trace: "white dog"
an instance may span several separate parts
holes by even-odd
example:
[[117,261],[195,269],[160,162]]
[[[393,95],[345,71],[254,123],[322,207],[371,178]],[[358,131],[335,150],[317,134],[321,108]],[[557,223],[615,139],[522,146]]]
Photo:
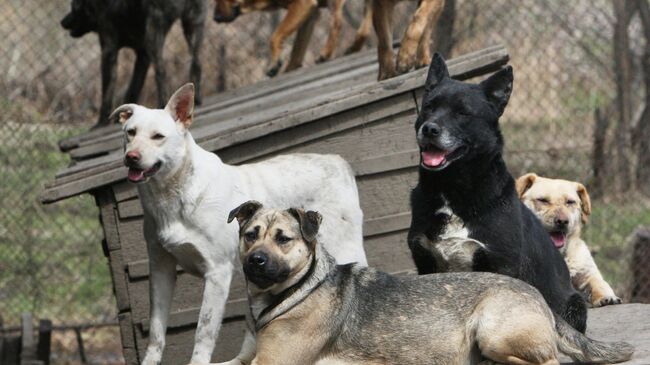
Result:
[[[354,176],[350,167],[341,157],[334,155],[300,154],[280,156],[263,162],[239,166],[231,166],[223,163],[217,155],[204,150],[196,144],[188,130],[192,120],[194,101],[194,88],[192,84],[186,84],[174,93],[164,110],[156,110],[133,104],[123,105],[114,111],[111,119],[118,117],[125,134],[125,165],[129,168],[128,179],[136,184],[144,212],[144,233],[148,248],[150,267],[150,325],[149,342],[143,364],[157,364],[161,361],[169,312],[176,278],[176,264],[182,266],[185,271],[204,278],[205,285],[191,362],[199,364],[209,363],[221,324],[235,262],[238,252],[238,227],[236,223],[227,224],[228,213],[243,202],[254,199],[270,206],[290,207],[295,206],[318,210],[324,217],[319,239],[340,263],[356,262],[367,265],[362,243],[362,215]],[[247,334],[244,347],[254,349],[252,334]],[[250,354],[239,354],[247,359]]]

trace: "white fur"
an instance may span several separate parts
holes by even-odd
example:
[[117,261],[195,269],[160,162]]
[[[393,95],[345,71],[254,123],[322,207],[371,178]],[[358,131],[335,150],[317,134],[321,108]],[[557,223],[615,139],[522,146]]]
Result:
[[421,244],[434,254],[439,271],[443,272],[472,271],[474,253],[480,248],[485,249],[485,245],[479,241],[469,238],[469,231],[460,217],[453,212],[445,200],[445,205],[435,213],[449,216],[448,220],[443,232],[438,236],[437,241],[433,242],[423,239]]
[[[150,338],[143,364],[156,364],[161,361],[170,306],[176,276],[175,267],[178,263],[188,272],[206,279],[191,363],[202,364],[209,363],[220,327],[238,248],[238,222],[226,223],[229,212],[243,202],[254,199],[267,206],[280,208],[299,207],[319,211],[324,217],[318,238],[339,263],[358,262],[363,265],[367,264],[362,244],[362,214],[353,173],[349,166],[341,157],[334,155],[297,154],[277,157],[263,162],[236,167],[223,163],[217,155],[204,150],[195,143],[185,125],[173,118],[173,104],[164,110],[153,110],[131,104],[132,114],[124,124],[124,130],[136,129],[135,136],[126,136],[125,152],[137,150],[142,156],[140,165],[144,170],[162,161],[161,170],[137,186],[144,213],[144,231],[150,258],[150,293],[151,315]],[[254,338],[248,333],[241,356],[248,358]],[[162,140],[151,139],[156,132],[165,136]]]

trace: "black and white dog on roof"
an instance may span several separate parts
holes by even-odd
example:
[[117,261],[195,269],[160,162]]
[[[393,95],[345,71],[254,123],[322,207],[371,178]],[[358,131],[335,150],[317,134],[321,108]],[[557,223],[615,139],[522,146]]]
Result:
[[503,159],[503,139],[498,122],[509,100],[513,83],[513,71],[509,66],[496,73],[479,84],[464,83],[450,78],[445,62],[440,55],[435,54],[430,65],[420,112],[415,127],[421,155],[418,184],[411,194],[412,221],[408,237],[408,243],[419,274],[447,271],[489,271],[518,278],[536,287],[542,294],[551,308],[582,333],[586,328],[587,309],[583,297],[572,287],[567,266],[538,219],[518,198],[514,181]]

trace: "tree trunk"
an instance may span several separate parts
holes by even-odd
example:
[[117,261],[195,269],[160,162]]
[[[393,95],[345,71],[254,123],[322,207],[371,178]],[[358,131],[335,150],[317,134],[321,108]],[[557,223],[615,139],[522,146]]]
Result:
[[648,0],[637,0],[637,5],[642,23],[645,40],[645,48],[642,61],[643,77],[645,89],[645,107],[640,119],[634,131],[635,149],[638,161],[638,165],[636,175],[637,181],[637,185],[643,193],[650,196],[650,4]]
[[594,115],[594,120],[595,124],[594,129],[593,152],[592,161],[593,174],[594,178],[590,186],[590,195],[594,198],[601,197],[604,193],[606,188],[607,174],[607,161],[605,153],[606,143],[606,134],[608,129],[609,123],[608,117],[604,116],[600,109],[596,108]]
[[632,186],[631,159],[630,119],[631,119],[632,104],[630,87],[631,81],[631,66],[628,29],[630,18],[629,0],[612,0],[613,4],[615,17],[614,32],[614,68],[617,92],[616,99],[616,103],[618,115],[618,123],[615,130],[614,143],[616,147],[616,164],[617,166],[615,175],[618,179],[618,192],[627,192]]

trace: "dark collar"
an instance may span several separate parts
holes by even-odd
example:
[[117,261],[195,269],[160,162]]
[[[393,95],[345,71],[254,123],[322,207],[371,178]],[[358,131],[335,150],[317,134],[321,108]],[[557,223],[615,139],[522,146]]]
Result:
[[[305,275],[295,284],[281,292],[275,295],[269,295],[270,303],[262,310],[257,318],[251,313],[255,326],[255,332],[259,331],[274,319],[284,314],[299,304],[305,299],[314,291],[319,288],[326,279],[332,266],[335,265],[334,259],[321,248],[316,245],[316,253],[312,257],[309,268]],[[251,297],[249,292],[249,302],[252,302]]]

